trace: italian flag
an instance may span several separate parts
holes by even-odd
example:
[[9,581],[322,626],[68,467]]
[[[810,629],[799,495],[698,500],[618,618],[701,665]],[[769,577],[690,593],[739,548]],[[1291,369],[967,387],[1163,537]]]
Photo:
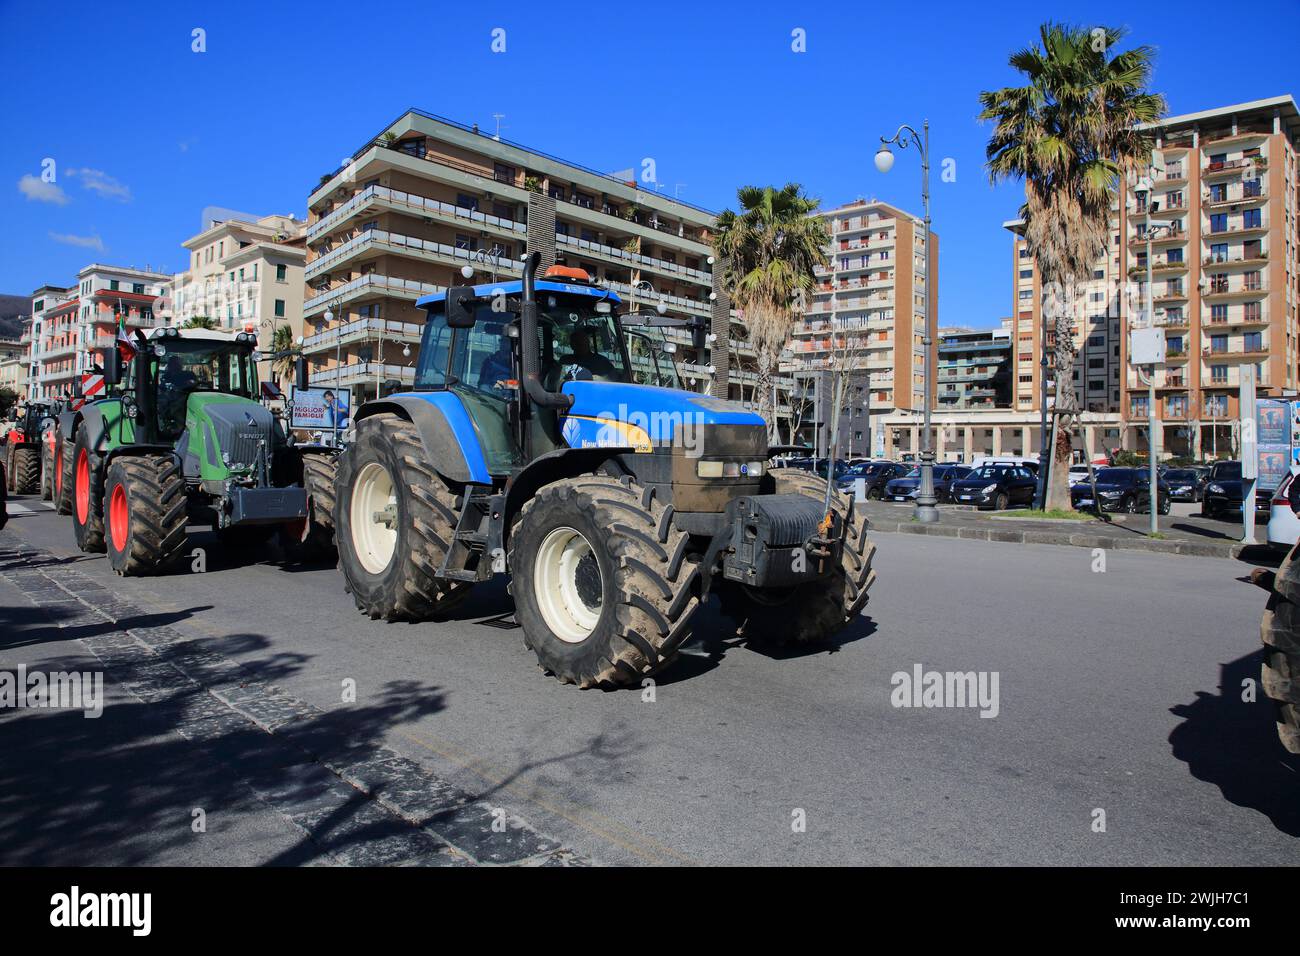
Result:
[[116,340],[116,344],[121,354],[123,363],[129,363],[137,353],[136,347],[132,342],[127,332],[124,314],[119,313]]

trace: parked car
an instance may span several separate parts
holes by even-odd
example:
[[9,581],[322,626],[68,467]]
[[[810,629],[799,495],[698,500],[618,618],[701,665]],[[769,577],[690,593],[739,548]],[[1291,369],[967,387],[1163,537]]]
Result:
[[1300,539],[1300,515],[1296,514],[1300,506],[1300,484],[1294,487],[1294,497],[1291,490],[1296,477],[1300,472],[1300,465],[1293,464],[1288,474],[1283,478],[1270,500],[1270,515],[1267,527],[1267,539],[1270,545],[1289,551]]
[[1012,505],[1033,503],[1038,481],[1033,473],[1022,464],[988,464],[973,469],[965,476],[950,483],[951,499],[957,503],[974,504],[982,509],[1004,510]]
[[[847,463],[841,459],[835,459],[833,465],[831,477],[834,481],[838,482],[850,469]],[[823,478],[827,477],[829,459],[824,458],[820,458],[815,460],[811,467],[811,471],[816,475]]]
[[1160,477],[1168,487],[1171,500],[1195,502],[1200,500],[1201,494],[1201,477],[1194,469],[1169,469]]
[[[1148,469],[1132,467],[1108,467],[1097,470],[1096,483],[1097,500],[1093,499],[1093,488],[1091,483],[1080,483],[1071,488],[1072,505],[1077,510],[1095,510],[1099,502],[1101,510],[1132,513],[1150,510],[1150,481]],[[1169,514],[1171,499],[1168,486],[1157,478],[1157,513]]]
[[[1215,517],[1232,513],[1239,514],[1242,508],[1244,483],[1240,461],[1230,460],[1215,462],[1205,486],[1202,501],[1202,514],[1208,517]],[[1272,495],[1270,491],[1257,488],[1255,498],[1256,510],[1269,510]]]
[[1089,467],[1086,463],[1081,465],[1071,465],[1068,471],[1068,482],[1071,487],[1081,482],[1086,482],[1089,478]]
[[[905,501],[916,498],[921,482],[921,472],[919,466],[913,468],[904,475],[891,479],[885,484],[882,497],[886,500]],[[935,464],[933,476],[934,490],[938,501],[951,501],[951,483],[969,474],[970,469],[964,466],[947,464],[941,465]]]
[[874,461],[849,468],[836,482],[839,490],[856,495],[857,480],[862,479],[864,483],[863,496],[868,499],[881,499],[884,488],[888,481],[904,474],[910,470],[910,466],[893,462]]

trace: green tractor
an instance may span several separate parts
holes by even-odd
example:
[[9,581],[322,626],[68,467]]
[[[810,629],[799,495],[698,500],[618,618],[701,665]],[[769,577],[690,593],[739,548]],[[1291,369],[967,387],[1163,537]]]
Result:
[[80,407],[72,419],[71,481],[73,522],[77,544],[83,552],[107,553],[113,570],[122,575],[150,575],[173,567],[187,550],[187,524],[210,524],[224,543],[237,546],[261,545],[278,532],[287,555],[296,560],[317,560],[332,555],[335,451],[321,446],[290,444],[276,419],[258,400],[256,340],[252,334],[168,327],[155,330],[148,338],[138,331],[125,372],[117,348],[105,353],[104,374],[112,396]]
[[820,642],[846,627],[863,610],[874,575],[866,521],[825,480],[795,469],[768,469],[772,454],[763,419],[737,403],[665,386],[675,380],[672,361],[656,364],[653,339],[637,340],[618,315],[619,297],[575,269],[553,267],[537,280],[538,255],[532,253],[520,281],[451,289],[418,301],[428,313],[413,390],[365,403],[355,414],[355,438],[340,457],[335,520],[341,571],[359,609],[374,619],[433,620],[450,612],[476,583],[509,572],[517,624],[544,671],[583,688],[635,685],[671,661],[688,636],[693,612],[713,592],[748,640]]

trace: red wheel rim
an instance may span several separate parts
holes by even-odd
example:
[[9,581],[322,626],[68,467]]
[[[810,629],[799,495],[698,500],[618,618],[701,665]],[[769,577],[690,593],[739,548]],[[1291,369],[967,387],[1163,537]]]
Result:
[[129,511],[127,497],[123,486],[119,484],[114,486],[111,495],[109,514],[110,518],[110,532],[114,548],[119,552],[125,550],[129,524]]
[[61,498],[62,494],[62,478],[63,470],[62,453],[61,441],[55,453],[55,465],[54,484],[56,505]]
[[79,523],[83,525],[87,523],[89,515],[89,471],[87,453],[83,448],[77,456],[75,475],[75,491],[77,518]]

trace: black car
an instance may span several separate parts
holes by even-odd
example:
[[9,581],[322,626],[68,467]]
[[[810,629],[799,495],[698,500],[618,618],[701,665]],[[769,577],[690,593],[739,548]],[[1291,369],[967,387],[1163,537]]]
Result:
[[872,461],[848,468],[843,474],[837,476],[836,483],[838,490],[856,495],[857,482],[860,478],[864,483],[863,497],[878,499],[882,498],[884,487],[889,481],[906,473],[910,466],[892,462]]
[[[1094,500],[1092,482],[1080,482],[1071,488],[1072,505],[1077,510],[1097,510],[1098,502],[1101,510],[1131,513],[1150,511],[1149,469],[1126,467],[1107,467],[1095,471],[1096,496]],[[1171,498],[1169,487],[1157,477],[1157,513],[1168,514],[1170,510]]]
[[[1244,484],[1240,461],[1219,461],[1214,464],[1205,483],[1202,501],[1202,514],[1208,517],[1217,517],[1224,514],[1240,514],[1244,495]],[[1272,494],[1271,490],[1260,489],[1257,484],[1256,493],[1256,510],[1269,510]]]
[[1194,470],[1190,469],[1170,469],[1164,472],[1161,478],[1162,482],[1168,486],[1168,491],[1172,500],[1193,502],[1200,501],[1202,484],[1200,474]]
[[1036,478],[1028,468],[1019,464],[992,464],[974,468],[965,476],[950,482],[950,494],[953,501],[959,504],[973,504],[982,509],[1004,510],[1012,505],[1023,504],[1032,504],[1037,486]]
[[[905,501],[915,498],[921,483],[920,467],[914,467],[904,476],[891,479],[885,484],[882,497],[886,500]],[[938,501],[951,500],[951,483],[968,475],[971,469],[957,465],[935,465],[933,473],[934,492]]]

